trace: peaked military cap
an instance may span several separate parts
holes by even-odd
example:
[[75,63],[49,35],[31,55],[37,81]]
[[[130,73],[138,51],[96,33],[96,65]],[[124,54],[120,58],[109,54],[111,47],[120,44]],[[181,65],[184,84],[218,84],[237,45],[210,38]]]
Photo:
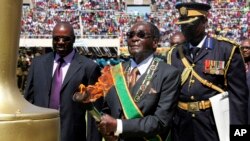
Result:
[[201,3],[180,3],[176,4],[176,10],[177,8],[180,14],[179,21],[175,24],[184,24],[191,23],[197,20],[198,18],[198,17],[202,16],[207,17],[209,9],[211,8],[211,6],[207,4]]

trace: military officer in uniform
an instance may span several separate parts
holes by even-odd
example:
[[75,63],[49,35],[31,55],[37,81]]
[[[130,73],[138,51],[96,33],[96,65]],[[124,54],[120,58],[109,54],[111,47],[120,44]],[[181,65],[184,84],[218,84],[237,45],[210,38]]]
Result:
[[[182,83],[180,95],[179,97],[178,108],[173,120],[173,127],[172,132],[174,141],[219,141],[219,138],[209,98],[218,94],[222,91],[227,91],[229,95],[229,117],[230,125],[238,125],[247,124],[247,102],[249,93],[246,82],[246,77],[243,58],[241,57],[239,46],[226,38],[219,38],[210,36],[206,33],[206,29],[208,21],[207,17],[210,5],[198,3],[178,3],[176,6],[180,13],[179,21],[175,24],[180,24],[182,32],[186,38],[186,42],[173,48],[168,57],[168,62],[182,71]],[[196,73],[201,77],[203,81],[200,80],[193,74]],[[184,57],[187,62],[182,61]]]

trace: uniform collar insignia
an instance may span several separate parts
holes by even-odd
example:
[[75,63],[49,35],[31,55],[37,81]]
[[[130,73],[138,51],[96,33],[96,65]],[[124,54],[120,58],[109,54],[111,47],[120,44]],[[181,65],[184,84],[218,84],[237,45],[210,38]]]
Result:
[[181,7],[180,10],[180,15],[183,17],[187,17],[188,13],[188,11],[186,7]]
[[205,47],[209,49],[213,49],[214,48],[213,43],[213,39],[211,37],[207,37],[205,41]]

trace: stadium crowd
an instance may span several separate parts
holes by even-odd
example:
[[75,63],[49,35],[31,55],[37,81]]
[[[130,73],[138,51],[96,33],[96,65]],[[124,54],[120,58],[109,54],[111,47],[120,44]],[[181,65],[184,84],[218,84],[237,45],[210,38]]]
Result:
[[[59,1],[51,1],[41,0],[33,4],[33,7],[24,7],[23,10],[22,25],[21,36],[28,38],[49,38],[52,30],[57,21],[69,21],[73,24],[76,34],[79,38],[114,38],[120,37],[121,41],[121,46],[126,45],[125,34],[133,22],[141,20],[150,21],[157,25],[161,32],[162,37],[162,46],[168,46],[168,40],[172,33],[180,29],[175,24],[178,14],[174,6],[178,1],[157,0],[155,4],[157,9],[149,13],[142,14],[137,12],[129,13],[126,12],[126,6],[125,2],[119,3],[115,0],[95,0],[84,2],[73,1],[63,3]],[[249,5],[245,2],[221,2],[201,0],[203,2],[207,2],[211,4],[213,8],[211,10],[209,18],[209,27],[208,31],[212,34],[221,35],[239,42],[244,38],[250,37],[249,31],[250,19]]]

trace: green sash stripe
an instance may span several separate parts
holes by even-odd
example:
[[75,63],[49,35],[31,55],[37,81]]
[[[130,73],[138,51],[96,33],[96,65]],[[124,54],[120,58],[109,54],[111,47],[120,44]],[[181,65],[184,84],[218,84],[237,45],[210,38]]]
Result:
[[130,94],[129,90],[128,90],[125,78],[122,71],[123,70],[122,67],[121,63],[117,65],[113,67],[112,66],[111,72],[112,70],[112,76],[114,81],[115,87],[117,91],[119,99],[121,103],[126,119],[130,119],[143,117],[143,115],[137,106],[133,101],[133,99]]
[[[130,119],[139,118],[143,117],[143,115],[140,110],[134,102],[128,89],[126,81],[124,75],[122,67],[122,65],[121,63],[112,67],[111,72],[117,93],[123,109],[124,114],[126,118],[126,119]],[[149,139],[145,138],[145,140],[150,141],[162,141],[161,137],[158,135],[156,135],[156,137]]]

